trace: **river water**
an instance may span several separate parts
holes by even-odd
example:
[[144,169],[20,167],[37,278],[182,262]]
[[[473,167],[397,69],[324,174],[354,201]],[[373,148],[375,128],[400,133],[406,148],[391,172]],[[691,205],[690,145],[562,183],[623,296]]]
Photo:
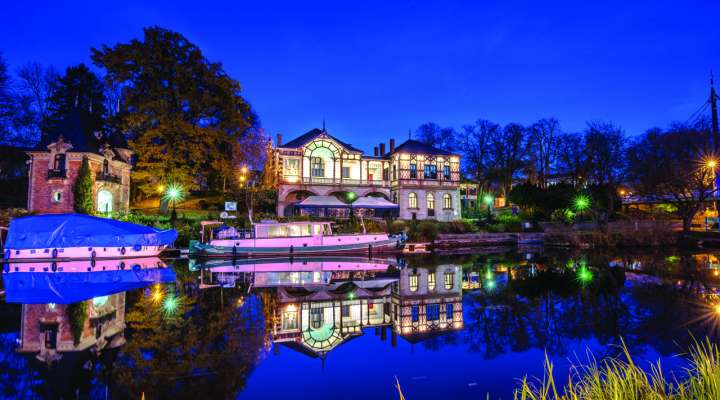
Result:
[[687,364],[683,355],[695,337],[717,341],[720,263],[714,254],[684,252],[674,249],[603,252],[554,251],[531,248],[498,253],[380,259],[324,258],[207,261],[143,259],[49,264],[7,264],[3,266],[3,297],[0,303],[0,398],[36,398],[139,399],[218,398],[259,399],[397,399],[397,381],[407,399],[510,399],[521,378],[543,377],[545,355],[555,366],[555,379],[565,383],[572,364],[621,355],[623,342],[637,364],[646,367],[659,360],[665,373],[682,379]]

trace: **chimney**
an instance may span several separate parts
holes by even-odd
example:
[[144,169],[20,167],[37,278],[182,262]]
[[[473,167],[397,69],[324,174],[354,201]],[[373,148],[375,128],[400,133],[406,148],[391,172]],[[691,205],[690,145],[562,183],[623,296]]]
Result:
[[376,145],[374,148],[374,156],[376,156],[377,158],[378,154],[378,148]]
[[385,156],[385,143],[380,143],[379,146],[379,152],[381,157]]
[[277,140],[276,147],[281,147],[282,145],[282,135],[281,133],[277,133]]
[[389,153],[393,153],[395,149],[395,139],[393,138],[392,137],[389,141]]

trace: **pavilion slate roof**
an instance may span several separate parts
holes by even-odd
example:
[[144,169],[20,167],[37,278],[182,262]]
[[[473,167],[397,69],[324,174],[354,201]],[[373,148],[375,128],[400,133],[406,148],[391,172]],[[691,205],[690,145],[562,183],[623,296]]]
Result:
[[404,142],[396,147],[394,151],[396,153],[400,152],[415,153],[433,155],[441,155],[448,156],[453,154],[445,150],[440,149],[430,145],[413,139],[409,139]]
[[357,152],[363,152],[350,144],[344,142],[329,134],[327,131],[316,128],[288,142],[283,144],[278,147],[287,148],[298,148],[310,142],[319,136],[324,134],[338,143],[349,150]]

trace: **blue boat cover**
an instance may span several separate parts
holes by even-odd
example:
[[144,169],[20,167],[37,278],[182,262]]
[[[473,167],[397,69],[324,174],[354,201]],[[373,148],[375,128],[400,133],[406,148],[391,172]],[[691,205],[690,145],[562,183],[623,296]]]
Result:
[[5,248],[14,250],[29,249],[81,247],[123,247],[171,245],[177,237],[177,232],[173,229],[163,230],[136,224],[109,219],[80,214],[48,214],[42,215],[22,217],[11,220]]
[[30,304],[45,304],[49,303],[68,304],[80,301],[145,287],[156,283],[171,282],[176,280],[176,275],[172,267],[145,269],[129,268],[125,270],[101,271],[72,273],[54,272],[12,272],[3,274],[3,282],[6,293],[6,302]]

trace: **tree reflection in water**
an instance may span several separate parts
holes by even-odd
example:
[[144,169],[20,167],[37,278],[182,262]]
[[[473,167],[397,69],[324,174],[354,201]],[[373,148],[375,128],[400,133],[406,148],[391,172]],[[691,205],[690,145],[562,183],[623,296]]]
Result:
[[[509,352],[519,352],[533,348],[544,349],[551,355],[570,355],[578,350],[577,345],[569,340],[597,340],[610,355],[619,355],[619,346],[621,336],[631,353],[644,351],[649,346],[662,355],[678,354],[688,348],[693,336],[717,338],[718,315],[713,306],[717,302],[707,295],[716,292],[718,274],[708,270],[702,255],[683,254],[667,257],[658,257],[650,255],[613,258],[594,252],[592,257],[542,257],[536,261],[519,263],[515,260],[498,259],[494,260],[481,259],[473,268],[482,270],[488,265],[495,267],[500,264],[511,265],[504,274],[505,284],[491,289],[486,286],[478,290],[465,293],[465,339],[471,351],[482,352],[486,358],[494,358]],[[642,270],[632,271],[639,266]]]
[[113,387],[117,395],[138,398],[143,391],[148,398],[231,398],[244,387],[245,380],[264,350],[269,344],[261,300],[255,295],[244,296],[239,289],[225,289],[219,288],[201,291],[191,285],[180,285],[174,295],[183,300],[170,313],[154,296],[155,287],[138,293],[138,297],[127,313],[128,343],[124,346],[112,372]]

